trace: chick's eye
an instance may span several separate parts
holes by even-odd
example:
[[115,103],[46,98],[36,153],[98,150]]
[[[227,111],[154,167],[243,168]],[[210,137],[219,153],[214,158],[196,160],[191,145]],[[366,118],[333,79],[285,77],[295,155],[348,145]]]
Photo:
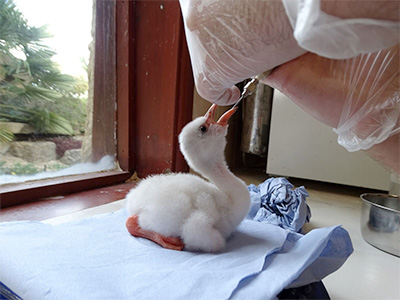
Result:
[[206,133],[208,131],[208,127],[204,125],[203,125],[199,127],[199,131],[203,133]]

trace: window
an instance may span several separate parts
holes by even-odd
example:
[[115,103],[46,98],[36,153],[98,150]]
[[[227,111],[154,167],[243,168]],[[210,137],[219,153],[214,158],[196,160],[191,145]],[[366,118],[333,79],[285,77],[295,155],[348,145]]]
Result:
[[[92,1],[79,2],[57,2],[46,0],[31,1],[25,0],[2,0],[0,10],[4,30],[0,32],[2,62],[0,68],[1,77],[0,106],[1,112],[0,135],[2,139],[0,157],[0,185],[46,178],[115,168],[114,156],[107,156],[94,165],[92,162],[93,87],[94,83],[93,72],[95,54],[92,33]],[[76,17],[71,23],[71,15]],[[109,109],[113,109],[115,105],[110,105]]]
[[1,206],[3,207],[52,195],[68,193],[124,181],[135,171],[142,177],[154,173],[188,170],[186,164],[178,149],[177,135],[184,124],[190,120],[193,95],[193,82],[189,58],[185,41],[179,3],[175,1],[118,1],[96,0],[95,37],[94,95],[92,140],[93,160],[97,161],[107,155],[116,155],[121,169],[112,171],[55,178],[0,187]]

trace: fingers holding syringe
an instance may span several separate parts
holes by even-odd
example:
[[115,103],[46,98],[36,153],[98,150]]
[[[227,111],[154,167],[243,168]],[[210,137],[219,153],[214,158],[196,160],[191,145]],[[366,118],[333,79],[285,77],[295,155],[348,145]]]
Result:
[[195,83],[196,89],[199,95],[206,100],[212,103],[214,103],[220,106],[225,106],[234,104],[240,98],[241,92],[238,88],[234,85],[230,87],[226,87],[225,85],[221,85],[215,84],[215,82],[204,79],[201,75],[200,78],[195,79]]

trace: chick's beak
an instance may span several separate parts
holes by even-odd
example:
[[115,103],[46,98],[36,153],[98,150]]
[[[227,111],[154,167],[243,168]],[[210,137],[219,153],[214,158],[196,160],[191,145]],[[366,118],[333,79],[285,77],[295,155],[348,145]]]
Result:
[[206,121],[207,124],[217,124],[222,126],[226,126],[227,125],[229,120],[236,111],[238,107],[234,107],[227,111],[221,116],[217,122],[214,121],[215,114],[216,112],[217,106],[216,104],[212,104],[212,105],[206,113],[205,116],[207,118]]
[[208,110],[205,115],[206,119],[206,123],[209,124],[215,123],[214,118],[216,112],[217,106],[216,104],[212,104],[212,105]]
[[233,115],[236,112],[237,108],[238,107],[234,107],[224,113],[219,119],[216,123],[222,126],[226,126],[227,125],[229,120]]

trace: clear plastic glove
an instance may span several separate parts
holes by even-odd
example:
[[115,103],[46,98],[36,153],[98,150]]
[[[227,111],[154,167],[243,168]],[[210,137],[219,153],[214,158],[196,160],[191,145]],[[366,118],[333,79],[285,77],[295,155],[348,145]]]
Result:
[[336,73],[337,78],[342,78],[346,75],[350,76],[347,87],[345,98],[345,103],[343,107],[338,125],[334,130],[338,135],[338,143],[351,152],[370,149],[371,147],[384,141],[389,137],[400,132],[400,89],[399,46],[390,49],[362,55],[356,58],[347,60],[346,63],[349,69],[353,69],[353,73],[347,72],[343,69]]
[[[345,59],[358,56],[359,54],[372,53],[384,49],[386,49],[399,43],[399,22],[385,20],[355,17],[344,19],[328,14],[321,10],[321,4],[320,0],[282,0],[287,14],[294,29],[294,36],[300,47],[323,57],[335,59]],[[361,0],[357,5],[363,5]],[[347,9],[344,6],[342,10]]]
[[392,48],[343,60],[334,60],[318,56],[312,53],[308,53],[277,68],[266,80],[268,84],[280,90],[304,110],[323,123],[335,128],[335,131],[338,135],[338,142],[349,151],[366,150],[400,131],[400,100],[399,96],[400,88],[400,63],[399,46],[397,45]]
[[[320,0],[251,1],[245,0],[180,0],[189,50],[191,58],[195,83],[198,92],[203,98],[220,105],[232,104],[240,97],[240,91],[233,85],[239,82],[262,73],[287,62],[309,51],[324,57],[339,59],[354,57],[362,53],[372,52],[387,48],[398,43],[399,29],[399,22],[362,18],[363,9],[357,8],[360,13],[360,17],[342,19],[325,13],[320,8]],[[335,4],[335,1],[326,1],[328,5]],[[340,3],[339,7],[344,5]]]
[[[350,151],[367,150],[400,132],[400,79],[399,56],[400,28],[398,3],[391,3],[394,14],[385,13],[385,17],[395,20],[382,20],[380,15],[370,8],[350,18],[341,18],[330,15],[321,10],[321,2],[317,0],[282,0],[287,14],[294,29],[294,36],[301,47],[320,56],[309,53],[289,64],[292,68],[283,66],[279,73],[288,72],[285,79],[275,80],[279,75],[269,79],[275,87],[292,90],[290,94],[303,108],[325,123],[333,127],[338,136],[338,143]],[[345,16],[354,8],[345,2],[339,13]],[[370,2],[376,5],[376,9],[388,10],[388,6],[378,7],[384,3]],[[354,0],[350,5],[361,5]],[[378,19],[365,18],[365,14]],[[327,4],[335,4],[334,0]],[[341,6],[343,2],[336,1]]]
[[210,0],[180,0],[185,26],[186,36],[190,54],[195,82],[198,93],[204,98],[219,105],[227,105],[235,103],[240,98],[240,90],[233,85],[248,78],[262,73],[286,62],[306,52],[298,46],[293,36],[293,30],[290,24],[281,1],[256,1],[234,0],[230,1]]
[[371,149],[374,145],[384,145],[372,155],[400,173],[398,162],[398,142],[395,150],[391,145],[396,145],[396,139],[387,139],[392,136],[398,139],[399,126],[399,42],[399,1],[353,1],[285,0],[281,1],[211,0],[180,0],[196,86],[199,93],[203,98],[221,105],[233,104],[241,94],[233,85],[245,79],[276,68],[263,82],[283,92],[307,112],[324,123],[335,128],[339,136],[338,142],[350,151]]

